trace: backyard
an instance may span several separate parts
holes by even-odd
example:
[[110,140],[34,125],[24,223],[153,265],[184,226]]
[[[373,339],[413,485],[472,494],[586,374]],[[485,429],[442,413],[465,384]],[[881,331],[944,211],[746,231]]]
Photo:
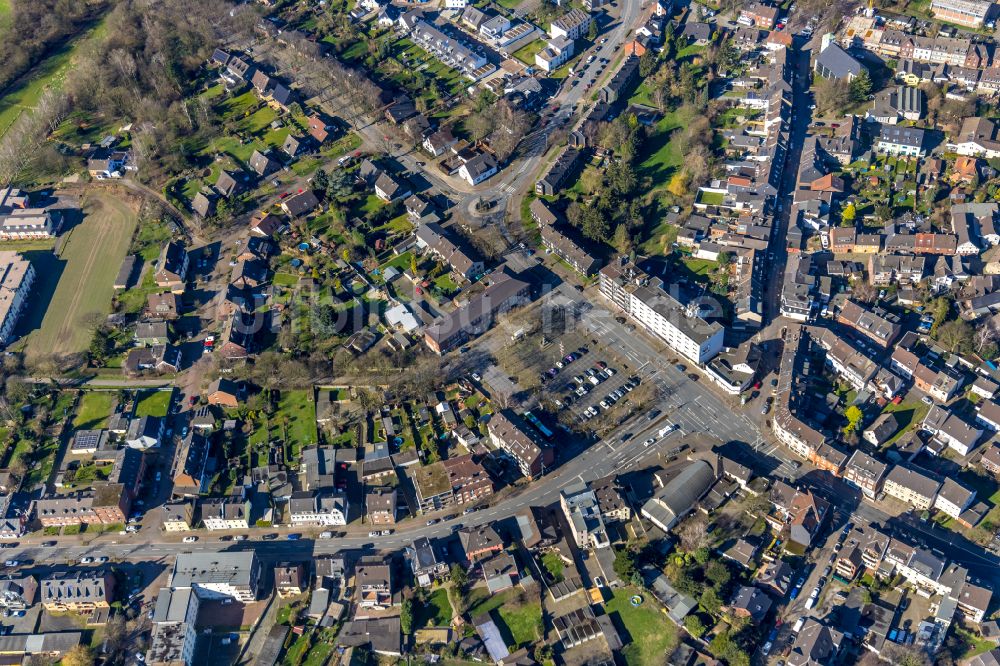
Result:
[[622,655],[629,666],[652,666],[664,663],[664,657],[674,650],[678,642],[677,630],[660,610],[658,604],[646,592],[642,593],[643,602],[638,606],[633,606],[630,601],[631,596],[636,593],[635,588],[617,588],[612,598],[605,605],[606,611],[622,634],[622,640],[626,644],[622,651]]
[[308,390],[282,390],[278,402],[276,416],[272,424],[278,427],[287,446],[292,460],[298,460],[303,448],[317,443],[318,439],[315,406],[312,389]]
[[518,598],[518,593],[511,590],[492,595],[484,588],[476,588],[470,596],[470,605],[469,614],[471,618],[486,613],[491,613],[507,645],[525,646],[541,638],[542,617],[541,604],[537,601],[529,601]]
[[138,397],[135,412],[136,417],[150,416],[163,417],[168,416],[172,395],[172,390],[155,390],[140,393]]
[[416,601],[414,605],[414,628],[418,629],[426,627],[446,627],[450,625],[453,613],[448,597],[448,591],[446,587],[439,587],[424,599]]
[[81,397],[73,423],[75,429],[99,429],[107,426],[111,409],[115,402],[115,393],[108,391],[87,391]]

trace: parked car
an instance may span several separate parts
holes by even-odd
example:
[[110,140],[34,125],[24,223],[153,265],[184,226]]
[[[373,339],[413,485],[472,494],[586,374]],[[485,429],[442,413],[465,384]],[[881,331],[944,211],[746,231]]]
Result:
[[183,542],[186,543],[193,543],[197,541],[198,541],[198,537],[193,535],[191,536],[187,536],[183,538]]

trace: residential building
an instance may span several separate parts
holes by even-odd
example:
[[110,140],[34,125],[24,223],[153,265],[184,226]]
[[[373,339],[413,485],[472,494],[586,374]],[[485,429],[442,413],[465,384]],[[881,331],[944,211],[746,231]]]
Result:
[[959,133],[947,145],[949,150],[952,150],[960,155],[981,157],[987,159],[992,159],[1000,156],[1000,126],[991,119],[983,117],[968,117],[963,122]]
[[535,190],[538,195],[551,196],[560,192],[569,181],[571,176],[574,175],[583,156],[582,152],[573,147],[567,146],[557,155],[544,174],[536,183]]
[[504,546],[503,540],[491,524],[484,524],[479,526],[469,527],[459,530],[458,537],[467,562],[473,563],[483,560],[503,550]]
[[193,500],[165,504],[160,507],[161,521],[161,527],[166,532],[173,532],[190,531],[193,526],[193,517],[195,504]]
[[611,542],[607,532],[596,494],[582,481],[566,486],[560,493],[560,504],[565,515],[578,548],[607,548],[611,546]]
[[458,173],[469,185],[474,186],[484,182],[499,171],[499,167],[495,158],[491,154],[483,152],[477,155],[460,166]]
[[633,264],[621,260],[601,269],[599,287],[602,295],[644,327],[648,332],[657,336],[679,353],[699,364],[709,361],[722,350],[724,328],[716,322],[709,323],[702,315],[704,311],[696,301],[683,305],[676,296],[664,290],[662,279],[651,277]]
[[89,612],[99,609],[107,609],[114,600],[115,578],[111,572],[99,571],[56,572],[40,579],[41,602],[44,608],[51,612]]
[[297,563],[283,562],[275,566],[273,571],[274,577],[275,590],[279,598],[287,598],[305,593],[309,588],[305,567],[302,563]]
[[803,626],[795,636],[790,653],[785,661],[788,666],[824,666],[835,662],[840,650],[844,637],[843,633],[815,619],[807,618]]
[[0,578],[0,608],[12,611],[26,610],[34,605],[37,599],[39,586],[38,581],[34,576],[26,575],[8,574]]
[[567,13],[554,20],[550,25],[549,34],[554,38],[563,37],[570,40],[576,40],[586,35],[592,20],[590,13],[577,9],[572,9]]
[[183,293],[185,287],[189,260],[187,251],[182,244],[176,241],[170,241],[163,248],[156,263],[154,275],[154,282],[158,287],[167,288],[176,293]]
[[483,467],[474,461],[471,454],[420,467],[413,471],[413,481],[420,510],[426,513],[454,505],[460,505],[475,502],[485,498],[492,494],[494,489],[492,481]]
[[771,607],[771,601],[767,594],[759,588],[754,586],[739,586],[735,596],[729,605],[729,610],[735,617],[748,618],[753,624],[758,625],[764,620]]
[[200,501],[201,517],[205,528],[209,530],[218,530],[247,529],[251,526],[251,503],[247,500],[236,496],[223,498],[211,497],[204,498]]
[[126,446],[143,450],[158,447],[164,435],[166,427],[165,419],[155,416],[145,416],[134,418],[129,421],[125,438]]
[[545,473],[554,460],[554,452],[552,448],[545,445],[533,429],[511,410],[504,410],[494,414],[488,423],[487,428],[492,444],[506,453],[512,458],[524,476],[533,479]]
[[174,565],[170,578],[170,585],[175,588],[193,588],[199,595],[209,599],[231,598],[244,603],[254,602],[257,598],[260,580],[260,565],[254,550],[244,551],[192,553],[180,553],[176,556]]
[[851,300],[846,300],[837,315],[838,322],[859,332],[883,347],[887,347],[892,344],[902,331],[899,317],[879,307],[868,309]]
[[909,504],[919,510],[926,510],[931,508],[941,484],[927,473],[917,468],[901,464],[892,467],[886,476],[883,485],[883,489],[886,494]]
[[[600,262],[572,239],[550,225],[542,225],[540,231],[543,246],[562,259],[578,272],[585,276],[589,276],[596,272]],[[536,199],[533,204],[542,201]]]
[[36,273],[32,264],[17,253],[12,251],[0,251],[0,346],[8,344],[13,338],[16,327],[27,304],[30,293],[34,285]]
[[980,465],[988,472],[995,475],[1000,475],[1000,445],[996,444],[992,444],[982,455],[980,459]]
[[918,128],[896,125],[882,125],[880,132],[875,144],[875,150],[880,153],[894,156],[909,157],[922,157],[927,153],[924,143],[925,131]]
[[899,424],[894,412],[886,412],[879,415],[873,423],[863,431],[863,438],[874,446],[879,447],[888,441],[899,429]]
[[450,128],[444,127],[433,133],[428,135],[423,141],[422,145],[426,151],[435,157],[439,157],[447,152],[451,147],[455,145],[457,140],[453,135]]
[[547,41],[545,48],[535,54],[535,65],[543,71],[550,73],[556,70],[570,60],[575,53],[575,42],[567,37],[555,37]]
[[944,480],[939,489],[933,506],[952,518],[956,519],[974,502],[976,495],[976,491],[965,487],[953,479],[949,477]]
[[388,562],[378,557],[364,557],[357,564],[355,568],[355,584],[357,591],[357,602],[360,607],[366,609],[387,609],[395,604],[392,582],[392,568]]
[[426,250],[436,256],[449,265],[452,271],[470,281],[483,273],[485,269],[482,261],[473,258],[462,248],[450,239],[446,230],[436,223],[426,223],[420,225],[416,232],[416,243],[418,248]]
[[346,496],[340,493],[318,493],[311,491],[293,492],[288,502],[288,512],[292,526],[312,525],[321,526],[342,526],[347,524],[348,503]]
[[365,514],[368,522],[374,525],[393,525],[396,521],[397,492],[395,488],[387,487],[375,487],[368,491],[365,498],[366,510]]
[[773,30],[776,24],[778,16],[778,8],[776,7],[757,2],[751,2],[741,7],[737,22],[743,25],[753,26],[759,29],[766,30]]
[[859,488],[867,497],[872,498],[876,497],[880,490],[882,480],[886,473],[888,465],[859,450],[855,450],[845,467],[843,477],[847,482]]
[[982,430],[963,420],[958,414],[954,413],[939,405],[932,405],[922,423],[923,429],[933,434],[936,439],[942,442],[963,456],[967,455],[976,445],[983,434]]
[[432,542],[427,537],[419,537],[408,550],[407,554],[414,578],[421,587],[428,587],[436,582],[448,579],[450,571],[448,562],[440,557]]

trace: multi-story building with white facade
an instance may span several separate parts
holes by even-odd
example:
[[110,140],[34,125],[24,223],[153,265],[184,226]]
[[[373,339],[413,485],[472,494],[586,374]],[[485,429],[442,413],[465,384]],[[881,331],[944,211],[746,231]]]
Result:
[[634,265],[623,260],[604,267],[599,273],[601,294],[629,315],[649,332],[660,338],[676,351],[698,364],[703,364],[720,352],[723,346],[724,329],[719,323],[706,321],[702,315],[703,310],[694,303],[685,306],[663,288],[662,280],[651,277]]
[[605,548],[610,547],[611,543],[607,532],[597,496],[585,483],[581,481],[563,489],[560,493],[560,503],[578,548]]
[[288,511],[290,522],[293,526],[313,525],[318,526],[342,526],[347,524],[348,503],[346,497],[341,494],[318,494],[310,491],[294,492],[288,502]]
[[546,72],[553,72],[571,59],[575,52],[575,42],[565,37],[556,37],[551,39],[547,42],[546,47],[535,55],[535,65]]
[[35,278],[35,270],[31,263],[16,252],[3,250],[0,254],[0,346],[5,345],[13,338],[14,330],[27,303],[29,294],[33,286]]
[[231,552],[181,553],[177,555],[169,584],[175,588],[191,587],[207,598],[230,598],[246,603],[256,600],[260,581],[260,566],[254,550]]
[[250,523],[250,517],[251,505],[249,501],[238,497],[231,497],[227,498],[205,498],[200,503],[202,519],[205,528],[211,530],[249,529]]
[[975,501],[976,491],[965,487],[951,478],[946,478],[942,484],[935,499],[934,507],[949,516],[956,519]]
[[583,11],[578,9],[574,9],[551,22],[549,33],[554,38],[565,37],[571,40],[575,40],[580,38],[587,34],[592,18],[589,13]]

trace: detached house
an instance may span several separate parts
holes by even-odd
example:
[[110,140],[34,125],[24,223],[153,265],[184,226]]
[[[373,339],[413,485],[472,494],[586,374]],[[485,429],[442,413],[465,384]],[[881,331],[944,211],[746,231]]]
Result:
[[154,281],[157,286],[163,288],[168,288],[175,293],[184,293],[187,272],[189,267],[189,259],[186,250],[182,244],[172,240],[166,244],[161,252],[155,267]]

